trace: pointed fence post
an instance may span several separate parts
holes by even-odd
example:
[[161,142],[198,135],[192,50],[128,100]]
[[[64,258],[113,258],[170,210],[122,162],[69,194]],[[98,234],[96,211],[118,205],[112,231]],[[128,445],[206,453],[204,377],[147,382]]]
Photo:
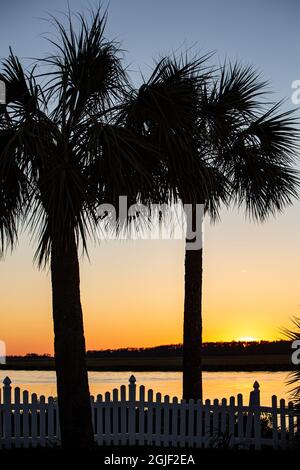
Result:
[[259,384],[256,380],[253,385],[253,389],[254,389],[251,393],[251,395],[250,400],[251,402],[250,407],[251,405],[253,409],[254,433],[254,442],[255,450],[260,450],[261,448],[261,432],[260,411],[260,395]]
[[133,374],[130,378],[129,381],[129,417],[128,415],[129,421],[128,425],[129,441],[129,445],[135,445],[136,437],[136,380]]
[[7,376],[3,381],[3,407],[4,415],[3,430],[5,447],[10,449],[11,445],[12,430],[11,421],[11,380]]
[[246,426],[246,448],[249,449],[251,440],[253,433],[255,449],[259,449],[261,445],[261,436],[260,413],[260,397],[259,384],[256,380],[253,385],[253,389],[250,393],[247,419]]
[[129,377],[129,401],[135,401],[136,397],[136,377],[135,379],[134,375],[131,375],[130,379]]

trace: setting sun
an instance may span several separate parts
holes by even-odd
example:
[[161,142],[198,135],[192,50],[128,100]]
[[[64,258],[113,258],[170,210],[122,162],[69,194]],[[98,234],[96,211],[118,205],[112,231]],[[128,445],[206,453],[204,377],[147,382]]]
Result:
[[258,339],[252,336],[242,336],[244,337],[240,337],[236,340],[238,341],[243,342],[251,342],[258,341]]

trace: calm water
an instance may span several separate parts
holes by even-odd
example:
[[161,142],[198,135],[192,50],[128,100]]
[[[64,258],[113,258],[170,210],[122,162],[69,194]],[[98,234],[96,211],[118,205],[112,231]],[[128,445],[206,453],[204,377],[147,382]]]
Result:
[[[288,374],[287,372],[205,372],[203,375],[204,393],[204,398],[215,399],[228,398],[233,395],[234,397],[239,393],[243,394],[245,401],[248,400],[249,394],[255,380],[259,381],[261,393],[261,403],[266,406],[271,404],[271,396],[274,394],[281,398],[288,399],[288,387],[284,384]],[[6,374],[12,381],[12,386],[17,386],[32,393],[42,394],[46,396],[56,396],[56,388],[55,373],[52,371],[15,371],[9,370],[0,372],[1,384]],[[146,389],[152,388],[156,392],[180,397],[182,392],[180,372],[135,372],[134,374],[137,380],[137,385],[145,385]],[[96,395],[99,393],[103,394],[128,383],[131,372],[89,372],[89,379],[91,394]]]

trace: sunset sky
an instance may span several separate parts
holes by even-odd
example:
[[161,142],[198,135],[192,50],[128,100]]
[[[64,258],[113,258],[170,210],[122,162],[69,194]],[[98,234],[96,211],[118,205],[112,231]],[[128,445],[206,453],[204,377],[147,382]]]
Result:
[[[156,56],[191,47],[194,52],[216,51],[216,61],[222,63],[225,58],[254,65],[271,84],[273,100],[286,98],[283,109],[296,107],[291,101],[291,82],[300,79],[299,23],[300,5],[297,0],[265,1],[212,0],[205,3],[194,0],[187,2],[172,0],[110,0],[107,36],[122,41],[133,78],[138,82],[139,70],[147,77]],[[235,210],[222,212],[222,222],[213,226],[205,221],[204,290],[204,340],[208,341],[236,339],[249,336],[258,339],[279,339],[281,327],[288,326],[293,315],[300,315],[300,203],[297,202],[283,214],[261,225],[245,221],[243,213]],[[157,241],[141,240],[102,242],[90,248],[90,260],[81,260],[81,287],[87,345],[88,349],[154,345],[182,342],[184,244],[181,240]],[[17,249],[0,262],[0,339],[6,342],[8,354],[32,352],[53,352],[50,273],[33,266],[34,244],[25,233],[20,239]],[[19,57],[34,57],[43,55],[52,50],[40,34],[52,30],[41,18],[67,8],[67,4],[58,0],[31,0],[26,2],[3,0],[0,5],[0,57],[7,57],[9,45]],[[68,0],[72,11],[81,10],[93,3],[77,0]]]

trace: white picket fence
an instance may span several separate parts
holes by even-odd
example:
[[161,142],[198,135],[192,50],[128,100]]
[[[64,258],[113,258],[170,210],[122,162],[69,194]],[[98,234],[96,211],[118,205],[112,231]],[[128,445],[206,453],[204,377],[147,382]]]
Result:
[[[272,396],[272,407],[260,406],[260,397],[259,384],[255,382],[247,405],[244,404],[242,395],[226,399],[201,402],[192,400],[188,402],[156,393],[155,400],[153,390],[149,389],[147,395],[143,384],[137,389],[135,376],[130,376],[128,388],[124,384],[118,389],[113,390],[112,395],[108,392],[95,398],[91,396],[92,415],[96,442],[100,445],[138,445],[206,447],[231,447],[260,449],[265,446],[286,449],[300,433],[300,421],[299,412],[292,403],[285,404],[285,400],[280,400],[279,404],[276,396]],[[21,392],[17,386],[12,390],[10,378],[6,377],[3,382],[3,393],[0,397],[0,448],[43,446],[59,444],[60,440],[59,420],[57,401],[52,397],[38,396],[34,393],[30,397],[28,391]]]

